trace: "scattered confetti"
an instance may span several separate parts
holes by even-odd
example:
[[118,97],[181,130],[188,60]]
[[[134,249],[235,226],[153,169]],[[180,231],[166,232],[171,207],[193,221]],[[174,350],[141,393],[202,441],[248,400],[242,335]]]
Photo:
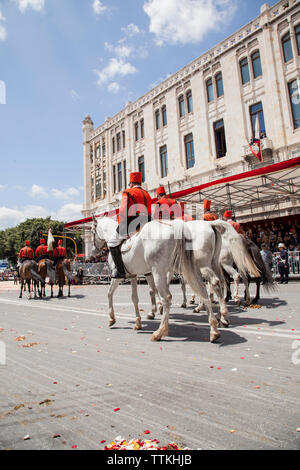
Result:
[[100,443],[102,444],[106,442],[106,440],[101,440]]
[[24,436],[23,440],[30,440],[31,439],[29,435],[25,435],[27,436]]
[[116,412],[120,410],[120,408],[116,408],[112,411]]
[[237,431],[233,429],[229,431],[231,434],[236,432]]
[[157,439],[149,440],[132,439],[128,441],[118,436],[116,439],[104,448],[104,450],[151,450],[191,450],[187,448],[182,449],[177,443],[173,442],[161,447],[158,446],[159,442]]
[[14,341],[19,342],[23,341],[27,338],[24,336],[19,336],[15,338]]
[[145,430],[144,433],[145,434],[149,434],[152,433],[148,430]]
[[76,449],[77,447],[77,445],[73,445],[72,448],[72,449]]

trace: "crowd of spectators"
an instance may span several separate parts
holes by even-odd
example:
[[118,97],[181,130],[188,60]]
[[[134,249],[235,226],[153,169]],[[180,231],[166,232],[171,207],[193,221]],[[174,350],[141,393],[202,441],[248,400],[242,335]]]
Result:
[[284,223],[273,221],[266,222],[259,224],[254,224],[250,227],[244,226],[243,228],[247,237],[253,241],[261,250],[264,244],[272,253],[277,253],[281,251],[279,245],[283,244],[288,251],[291,252],[300,251],[300,223],[289,221]]

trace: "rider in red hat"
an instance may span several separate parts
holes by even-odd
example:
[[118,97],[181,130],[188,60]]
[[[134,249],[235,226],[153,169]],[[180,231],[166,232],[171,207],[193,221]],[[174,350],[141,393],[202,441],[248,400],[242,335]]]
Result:
[[183,212],[181,207],[175,199],[170,198],[166,196],[165,188],[161,185],[156,191],[158,199],[157,203],[155,204],[154,215],[153,214],[154,219],[163,219],[172,220],[176,218],[182,218]]
[[35,257],[37,258],[37,262],[38,262],[42,259],[44,259],[48,257],[49,255],[45,240],[46,239],[40,239],[40,244],[37,248],[35,252]]
[[119,225],[115,233],[108,243],[109,248],[115,265],[115,269],[112,274],[112,278],[125,278],[126,276],[125,270],[121,255],[120,246],[130,233],[134,233],[149,221],[151,220],[151,196],[141,187],[142,181],[142,172],[134,172],[130,174],[130,181],[129,188],[123,192],[119,213]]
[[61,240],[58,240],[58,246],[54,249],[53,254],[54,263],[53,261],[53,267],[55,267],[58,262],[59,261],[64,259],[67,257],[67,253],[65,248],[63,246],[63,240],[59,239]]
[[210,210],[211,208],[211,201],[209,200],[204,200],[203,205],[204,212],[203,219],[206,221],[213,221],[218,219],[217,215]]
[[233,220],[232,217],[232,211],[230,210],[226,210],[224,213],[224,220],[229,223],[234,227],[237,232],[238,233],[242,235],[246,235],[245,234],[242,228],[239,223]]
[[28,240],[25,241],[25,246],[21,249],[18,256],[19,260],[21,263],[26,260],[29,260],[34,259],[34,252],[32,248],[30,246],[30,241]]

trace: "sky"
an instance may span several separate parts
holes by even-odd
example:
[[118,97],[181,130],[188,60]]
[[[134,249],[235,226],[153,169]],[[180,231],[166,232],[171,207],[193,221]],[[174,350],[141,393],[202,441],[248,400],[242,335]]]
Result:
[[[259,15],[262,0],[0,0],[0,230],[15,226],[28,218],[51,216],[55,220],[70,221],[80,219],[83,200],[83,166],[82,121],[88,113],[92,117],[95,127],[101,126],[107,116],[113,116],[123,109],[127,101],[135,101],[161,82]],[[268,1],[271,7],[277,1]]]

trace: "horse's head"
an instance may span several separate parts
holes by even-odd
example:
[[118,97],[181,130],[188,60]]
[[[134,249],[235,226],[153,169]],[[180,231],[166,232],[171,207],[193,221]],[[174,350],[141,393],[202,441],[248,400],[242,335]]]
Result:
[[102,229],[99,225],[97,220],[95,216],[93,214],[93,220],[91,229],[92,239],[92,243],[93,243],[91,255],[93,256],[97,256],[97,255],[103,248],[106,242],[105,239]]

